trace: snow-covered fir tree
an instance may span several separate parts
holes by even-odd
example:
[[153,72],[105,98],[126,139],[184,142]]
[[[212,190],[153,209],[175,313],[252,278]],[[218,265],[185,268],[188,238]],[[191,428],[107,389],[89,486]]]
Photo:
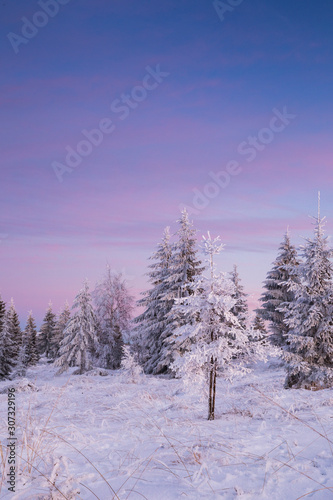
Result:
[[117,369],[120,367],[124,337],[130,329],[131,317],[133,309],[133,299],[128,290],[124,279],[121,273],[113,273],[108,265],[104,277],[97,285],[93,293],[93,297],[98,328],[98,345],[96,353],[99,364],[102,368]]
[[285,386],[297,388],[301,387],[318,389],[333,386],[333,299],[332,276],[333,272],[331,260],[332,252],[328,245],[328,239],[324,235],[325,218],[321,218],[318,209],[318,216],[315,220],[314,239],[307,239],[302,249],[304,263],[298,268],[299,282],[290,279],[287,285],[294,294],[294,301],[280,307],[284,313],[286,323],[289,328],[287,338],[288,342],[284,347],[284,357],[286,362],[287,374]]
[[3,333],[5,324],[6,310],[6,303],[1,299],[1,295],[0,294],[0,378],[6,378],[6,370],[7,372],[5,365],[7,362],[7,357],[6,350],[4,345],[2,346],[1,344],[4,343],[4,338]]
[[253,340],[262,340],[266,338],[267,338],[267,333],[266,329],[265,324],[261,316],[257,313],[256,314],[254,318],[252,326],[253,332]]
[[177,221],[179,228],[176,234],[177,240],[172,246],[169,276],[167,280],[170,288],[176,298],[181,298],[193,294],[191,284],[195,281],[196,277],[201,274],[204,268],[201,261],[197,257],[198,252],[196,235],[197,231],[193,226],[193,222],[189,220],[187,209],[183,209],[180,217]]
[[249,296],[244,292],[244,288],[241,282],[238,271],[236,265],[234,265],[233,270],[230,274],[230,278],[233,283],[235,288],[235,292],[232,299],[235,299],[235,304],[232,309],[232,313],[237,317],[238,321],[243,328],[246,328],[248,320],[248,306],[246,297]]
[[1,332],[4,326],[6,311],[6,305],[4,301],[2,299],[0,294],[0,332]]
[[96,332],[96,322],[89,289],[88,281],[85,280],[82,288],[74,300],[72,308],[73,313],[69,321],[66,326],[64,333],[64,339],[61,341],[59,355],[55,362],[55,366],[59,367],[58,373],[64,372],[71,366],[79,366],[78,373],[81,374],[92,368],[92,354],[96,346],[97,341]]
[[60,344],[64,337],[64,332],[71,315],[69,305],[67,300],[63,309],[59,314],[58,318],[56,322],[50,344],[50,359],[56,359],[59,355]]
[[27,343],[24,338],[25,334],[23,330],[22,337],[22,341],[16,361],[13,373],[13,378],[20,377],[25,377],[28,366],[27,351]]
[[52,310],[52,304],[50,301],[40,331],[37,337],[37,343],[38,351],[40,355],[45,354],[46,358],[51,358],[51,346],[56,324],[56,316]]
[[134,355],[132,354],[130,346],[126,345],[123,345],[123,356],[121,362],[121,368],[125,376],[126,381],[133,383],[135,383],[139,381],[143,371],[141,367],[136,360]]
[[165,299],[170,301],[171,309],[167,312],[165,325],[159,340],[158,360],[153,369],[154,374],[169,372],[172,363],[174,359],[173,344],[169,342],[169,338],[175,329],[191,321],[190,310],[180,312],[179,308],[174,308],[176,298],[181,298],[189,296],[193,294],[192,286],[198,276],[202,274],[204,268],[201,262],[197,256],[198,251],[196,235],[197,231],[193,226],[193,222],[189,220],[188,212],[184,208],[178,221],[179,228],[176,234],[177,240],[172,246],[171,256],[168,271],[169,276],[166,280],[166,287],[164,295]]
[[[176,300],[175,310],[184,315],[191,318],[191,322],[177,328],[169,340],[178,355],[173,363],[172,368],[191,385],[205,381],[208,386],[208,419],[213,421],[215,414],[216,381],[218,369],[222,371],[223,376],[230,377],[236,371],[242,370],[242,366],[247,360],[245,354],[250,353],[247,334],[231,311],[237,301],[233,297],[235,293],[234,283],[226,277],[225,273],[218,273],[214,263],[214,255],[219,254],[223,247],[219,237],[212,240],[208,232],[208,238],[204,240],[203,248],[207,259],[207,274],[202,276],[197,275],[192,285],[192,294]],[[237,358],[237,363],[232,361]]]
[[8,312],[6,315],[5,304],[0,298],[0,381],[9,377],[14,366],[15,348],[13,340],[11,339],[9,327],[8,316]]
[[174,295],[169,290],[169,285],[168,281],[171,256],[170,228],[166,227],[164,231],[162,240],[157,249],[149,259],[153,262],[148,266],[149,270],[147,275],[152,286],[149,290],[142,293],[144,297],[138,301],[138,305],[145,308],[144,312],[133,321],[138,325],[135,329],[135,342],[140,361],[144,366],[146,373],[152,373],[156,367],[160,356],[161,342],[161,336],[167,325],[167,314],[171,310],[174,300]]
[[32,315],[32,311],[30,311],[28,315],[27,322],[24,332],[23,332],[21,349],[24,356],[20,356],[22,362],[25,367],[34,365],[38,362],[39,358],[37,347],[37,331],[35,321]]
[[6,315],[8,325],[9,335],[13,343],[14,351],[14,358],[17,359],[19,355],[20,348],[22,343],[22,333],[21,329],[18,315],[16,311],[13,298],[12,298],[8,309]]
[[298,275],[297,271],[300,264],[296,249],[290,242],[290,236],[288,230],[285,235],[284,239],[279,248],[279,252],[271,270],[268,273],[264,285],[265,290],[260,300],[263,304],[257,311],[263,319],[269,321],[270,329],[272,333],[269,338],[275,346],[283,346],[286,342],[289,328],[285,321],[285,313],[280,309],[282,304],[291,304],[294,300],[294,291],[286,284],[298,280]]

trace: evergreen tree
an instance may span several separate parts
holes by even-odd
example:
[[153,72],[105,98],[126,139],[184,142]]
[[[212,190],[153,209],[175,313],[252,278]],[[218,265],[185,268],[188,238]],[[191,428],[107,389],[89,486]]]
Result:
[[25,353],[22,361],[24,366],[32,366],[38,363],[39,357],[37,347],[37,332],[36,328],[35,321],[32,315],[32,311],[30,311],[28,315],[27,322],[25,329],[23,333],[22,344],[22,351]]
[[78,374],[81,374],[90,369],[92,365],[92,353],[97,342],[96,331],[96,322],[87,280],[85,280],[83,287],[78,294],[75,299],[72,307],[73,313],[64,331],[64,338],[60,344],[59,358],[55,361],[55,365],[59,367],[58,373],[64,372],[71,366],[79,366]]
[[320,214],[318,209],[318,216],[315,220],[314,239],[307,239],[305,245],[302,247],[304,262],[299,268],[298,272],[300,279],[296,282],[290,279],[287,286],[294,294],[294,301],[280,307],[285,316],[287,325],[289,329],[287,338],[288,342],[284,349],[284,356],[287,368],[286,387],[324,388],[333,385],[333,326],[332,315],[333,311],[332,266],[330,259],[333,251],[328,247],[327,237],[324,236],[324,218],[320,218]]
[[291,287],[287,283],[293,282],[298,280],[297,273],[297,269],[300,264],[297,254],[296,248],[291,244],[288,230],[285,235],[284,239],[279,248],[279,253],[273,264],[272,270],[268,272],[264,285],[265,291],[260,299],[263,304],[261,308],[257,309],[258,314],[265,320],[269,321],[271,331],[270,340],[277,346],[283,346],[286,342],[288,334],[289,328],[285,321],[285,314],[281,309],[282,304],[291,304],[294,300],[294,293]]
[[[207,257],[207,275],[202,276],[197,275],[192,287],[193,294],[176,300],[175,309],[191,318],[191,322],[177,328],[169,340],[173,345],[178,354],[172,366],[176,373],[186,379],[192,385],[205,381],[208,385],[208,420],[214,420],[215,416],[216,383],[218,367],[224,375],[229,377],[247,361],[245,354],[249,354],[247,333],[241,326],[232,310],[236,302],[234,283],[222,273],[217,273],[213,259],[215,255],[220,253],[223,247],[219,237],[212,240],[208,232],[208,237],[204,242],[204,252]],[[235,358],[239,358],[236,363],[231,361]]]
[[127,290],[126,283],[121,273],[117,274],[112,272],[108,265],[103,281],[98,283],[93,293],[98,327],[98,345],[96,354],[99,360],[99,364],[104,368],[119,369],[122,356],[122,349],[124,342],[124,335],[128,333],[130,326],[131,317],[133,308],[133,299]]
[[14,370],[14,377],[25,377],[28,365],[27,350],[28,343],[26,339],[25,331],[23,331],[22,334],[22,341],[19,350]]
[[15,352],[14,348],[14,344],[10,336],[9,326],[8,319],[8,315],[5,310],[5,303],[0,299],[0,380],[4,379],[9,378],[14,365],[14,356]]
[[59,355],[60,344],[64,337],[64,332],[67,324],[70,318],[70,310],[68,302],[66,301],[64,308],[60,313],[57,322],[56,322],[50,344],[50,359],[56,359]]
[[174,300],[174,296],[172,293],[168,294],[169,289],[169,285],[168,281],[171,255],[170,234],[170,228],[166,227],[164,231],[162,241],[158,246],[156,251],[150,258],[153,262],[149,266],[149,271],[147,274],[152,287],[150,290],[143,292],[144,297],[138,301],[138,306],[145,307],[145,311],[134,320],[138,325],[135,329],[135,342],[140,361],[144,365],[145,371],[152,374],[160,357],[161,341],[161,336],[167,324],[167,314],[171,310]]
[[236,265],[234,265],[233,270],[230,274],[230,278],[233,283],[235,288],[235,292],[232,298],[236,301],[231,311],[237,318],[240,325],[245,329],[247,325],[248,319],[248,305],[246,299],[247,295],[244,291],[244,287],[242,286]]
[[7,312],[7,320],[8,324],[9,336],[13,343],[14,351],[14,358],[17,359],[19,355],[20,348],[22,344],[22,332],[20,326],[19,318],[15,308],[14,302],[12,297],[9,308]]
[[38,351],[40,355],[45,354],[46,358],[51,358],[51,348],[56,322],[56,317],[52,310],[52,304],[53,303],[49,302],[49,306],[46,312],[37,340]]
[[1,332],[4,326],[5,321],[6,309],[6,305],[4,301],[3,302],[0,294],[0,332]]
[[261,316],[257,313],[254,318],[252,327],[254,335],[252,336],[255,337],[251,340],[262,340],[267,338],[267,333],[265,325],[263,320]]
[[181,218],[177,221],[180,227],[176,234],[178,238],[172,247],[170,262],[168,272],[169,276],[166,280],[166,289],[164,295],[165,299],[170,300],[171,310],[167,312],[165,325],[162,333],[159,339],[159,349],[158,362],[155,366],[153,372],[154,374],[170,372],[170,367],[174,359],[174,354],[172,344],[168,341],[172,335],[174,330],[191,321],[190,310],[182,311],[174,307],[176,298],[188,297],[194,293],[192,286],[198,276],[202,274],[204,267],[201,266],[202,262],[197,257],[198,248],[197,250],[196,230],[189,218],[185,208],[181,213]]
[[180,227],[176,234],[178,238],[172,248],[172,253],[170,263],[170,271],[168,279],[170,290],[173,293],[174,297],[181,298],[193,294],[191,286],[197,275],[201,274],[204,268],[201,266],[201,262],[197,257],[197,245],[196,234],[197,230],[193,228],[193,222],[190,221],[186,209],[182,210],[180,219],[177,222]]
[[132,383],[135,383],[139,381],[142,375],[142,368],[137,362],[134,356],[131,352],[130,346],[123,345],[123,356],[121,362],[121,368],[125,376],[125,380]]

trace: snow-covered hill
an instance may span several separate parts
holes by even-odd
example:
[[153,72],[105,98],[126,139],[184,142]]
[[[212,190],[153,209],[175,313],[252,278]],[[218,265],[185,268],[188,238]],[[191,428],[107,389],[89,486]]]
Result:
[[158,377],[143,377],[138,384],[129,383],[120,371],[110,372],[103,376],[92,373],[80,376],[67,374],[56,376],[53,366],[42,362],[27,373],[27,380],[0,383],[1,437],[3,455],[7,442],[7,387],[16,386],[18,454],[19,470],[15,493],[8,492],[6,484],[2,485],[0,497],[4,499],[128,499],[132,500],[217,499],[243,499],[295,500],[301,498],[320,500],[333,499],[333,389],[314,392],[283,389],[284,371],[275,361],[267,364],[257,364],[252,373],[232,384],[218,379],[216,421],[207,421],[207,407],[198,395],[185,394],[181,381]]

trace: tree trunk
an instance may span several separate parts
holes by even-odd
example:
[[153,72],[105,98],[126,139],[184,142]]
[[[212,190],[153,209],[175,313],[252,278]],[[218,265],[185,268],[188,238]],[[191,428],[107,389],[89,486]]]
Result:
[[209,379],[209,391],[208,406],[209,404],[208,413],[208,420],[214,420],[215,397],[216,372],[216,368],[215,363],[213,357],[211,359],[211,367]]
[[84,372],[84,355],[83,351],[81,351],[80,362],[80,374],[81,376]]
[[215,408],[216,390],[216,380],[217,372],[216,361],[214,361],[214,365],[213,380],[213,388],[212,405],[212,413],[213,417],[212,420],[216,419],[215,418]]

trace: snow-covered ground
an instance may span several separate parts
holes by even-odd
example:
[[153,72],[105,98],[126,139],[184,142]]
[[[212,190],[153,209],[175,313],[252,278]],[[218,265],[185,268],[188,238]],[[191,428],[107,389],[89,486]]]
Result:
[[301,498],[316,499],[333,499],[333,389],[315,392],[283,389],[284,371],[276,362],[255,365],[253,373],[231,384],[218,378],[216,421],[207,421],[207,405],[197,396],[184,393],[181,381],[158,377],[144,377],[136,384],[127,382],[120,371],[110,372],[105,376],[88,374],[80,376],[67,374],[55,376],[55,368],[43,362],[27,372],[27,380],[0,383],[1,438],[2,446],[7,444],[7,386],[16,386],[18,454],[19,470],[15,493],[8,492],[6,485],[2,486],[0,497],[4,499],[132,499],[166,500],[181,499],[248,499],[293,500]]

